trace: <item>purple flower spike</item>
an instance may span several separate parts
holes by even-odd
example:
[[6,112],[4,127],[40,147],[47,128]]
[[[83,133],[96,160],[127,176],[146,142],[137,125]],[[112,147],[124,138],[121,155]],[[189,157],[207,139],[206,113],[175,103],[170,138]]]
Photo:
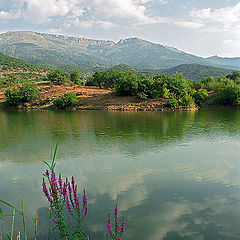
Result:
[[75,179],[73,175],[72,178],[72,182],[71,180],[72,185],[72,189],[76,188],[75,187]]
[[86,217],[88,213],[88,206],[85,206],[84,209],[84,217]]
[[51,202],[51,199],[48,191],[46,185],[44,178],[43,177],[42,189],[49,202]]
[[117,204],[114,211],[115,218],[116,217],[117,218],[118,213],[118,209]]
[[123,220],[121,228],[121,232],[124,232],[125,230],[125,222]]
[[119,238],[118,236],[117,240],[121,240],[120,236]]
[[45,172],[45,175],[49,177],[49,171],[47,169]]
[[84,206],[87,202],[87,198],[85,189],[84,188],[83,200],[83,204]]
[[66,206],[70,214],[71,213],[72,215],[71,211],[71,207],[69,201],[67,199],[66,204]]
[[65,182],[64,185],[62,193],[64,197],[65,200],[67,197],[67,187]]

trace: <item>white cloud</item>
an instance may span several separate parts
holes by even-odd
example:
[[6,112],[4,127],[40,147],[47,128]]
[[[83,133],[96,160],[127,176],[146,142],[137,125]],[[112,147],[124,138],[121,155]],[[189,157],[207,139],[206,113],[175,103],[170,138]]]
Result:
[[193,29],[200,29],[205,25],[202,23],[197,22],[183,21],[178,21],[180,22],[175,22],[176,25],[186,28]]
[[[70,22],[67,21],[70,19],[79,18],[79,24],[83,26],[91,25],[91,21],[97,22],[98,20],[101,27],[106,28],[113,26],[112,23],[112,18],[117,19],[122,19],[130,21],[130,24],[153,24],[166,22],[169,20],[160,16],[152,16],[148,14],[148,9],[153,0],[17,0],[18,11],[21,13],[15,19],[21,16],[26,20],[32,23],[39,24],[45,23],[51,21],[53,17],[61,17],[64,26],[69,26]],[[8,20],[13,18],[13,14],[2,11],[0,13],[0,19]],[[158,0],[161,4],[165,4],[168,0]]]
[[23,11],[23,15],[25,19],[35,23],[41,24],[42,23],[49,21],[49,18],[55,16],[64,16],[69,13],[71,5],[70,3],[69,5],[69,1],[63,0],[58,0],[60,1],[54,0],[25,0],[26,5],[26,9],[24,10]]
[[222,23],[227,25],[229,24],[238,23],[240,20],[240,3],[237,4],[231,7],[222,8],[216,9],[214,10],[210,8],[199,10],[193,10],[190,15],[199,19],[217,23]]
[[5,20],[5,21],[9,20],[13,20],[19,18],[20,16],[20,11],[14,12],[12,12],[0,11],[0,20]]

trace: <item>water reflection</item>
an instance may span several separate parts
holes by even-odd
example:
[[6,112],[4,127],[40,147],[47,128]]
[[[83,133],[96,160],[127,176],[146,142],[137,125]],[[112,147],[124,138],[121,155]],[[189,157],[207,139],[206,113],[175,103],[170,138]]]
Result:
[[[234,110],[212,110],[193,113],[179,112],[148,113],[73,112],[28,112],[0,111],[0,196],[18,206],[20,197],[24,197],[28,224],[33,227],[30,216],[34,215],[35,210],[39,208],[39,222],[46,223],[48,216],[47,204],[41,192],[41,173],[45,170],[41,160],[50,158],[51,147],[55,145],[56,139],[60,141],[57,170],[61,172],[66,176],[75,175],[78,179],[78,185],[88,190],[89,204],[88,231],[92,239],[104,239],[106,214],[118,203],[123,215],[127,216],[127,230],[126,239],[130,240],[137,239],[179,240],[184,239],[202,240],[223,239],[239,239],[239,228],[240,176],[239,141],[240,111]],[[46,239],[47,224],[39,224],[39,240]],[[10,219],[4,223],[5,227],[10,226]]]

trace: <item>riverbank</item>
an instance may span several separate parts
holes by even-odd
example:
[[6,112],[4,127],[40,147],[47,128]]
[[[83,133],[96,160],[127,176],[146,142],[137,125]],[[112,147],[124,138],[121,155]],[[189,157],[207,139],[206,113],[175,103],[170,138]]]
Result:
[[[23,104],[18,108],[29,109],[52,109],[52,103],[54,99],[63,95],[70,92],[76,94],[78,100],[78,104],[71,110],[97,110],[120,111],[173,111],[177,110],[186,111],[194,111],[198,110],[197,108],[179,109],[173,109],[165,107],[165,105],[168,100],[169,99],[161,98],[142,100],[134,96],[117,96],[113,90],[102,89],[98,87],[90,86],[82,86],[76,85],[72,86],[66,85],[53,85],[46,81],[42,81],[37,83],[37,87],[41,94],[38,99],[28,103]],[[0,107],[6,107],[4,103],[4,93],[8,87],[2,87],[0,90]]]

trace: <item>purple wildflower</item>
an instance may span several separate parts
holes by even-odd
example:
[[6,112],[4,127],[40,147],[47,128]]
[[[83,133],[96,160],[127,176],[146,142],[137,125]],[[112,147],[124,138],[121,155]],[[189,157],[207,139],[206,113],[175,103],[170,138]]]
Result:
[[46,185],[44,178],[43,177],[42,189],[49,202],[51,202],[51,199],[48,191]]
[[49,171],[47,169],[45,172],[45,175],[49,177]]
[[61,194],[63,190],[63,179],[62,179],[60,174],[59,173],[59,177],[58,181],[60,189]]
[[73,196],[74,194],[74,203],[77,209],[79,209],[79,201],[77,197],[77,184],[74,189]]
[[83,208],[87,203],[87,198],[86,193],[84,188],[83,201],[82,200]]
[[87,204],[84,208],[84,216],[85,218],[88,213],[88,207]]
[[62,193],[64,197],[65,200],[67,197],[67,187],[65,182],[64,184]]
[[124,232],[125,230],[125,222],[123,220],[121,228],[121,232]]
[[55,225],[57,223],[57,219],[52,219],[52,221]]
[[67,199],[66,204],[66,206],[70,214],[71,213],[72,215],[71,211],[71,207],[69,201]]
[[72,185],[72,189],[76,188],[75,187],[75,179],[73,175],[72,178],[72,182],[71,180]]
[[118,213],[118,209],[117,204],[114,211],[115,218],[117,218]]

